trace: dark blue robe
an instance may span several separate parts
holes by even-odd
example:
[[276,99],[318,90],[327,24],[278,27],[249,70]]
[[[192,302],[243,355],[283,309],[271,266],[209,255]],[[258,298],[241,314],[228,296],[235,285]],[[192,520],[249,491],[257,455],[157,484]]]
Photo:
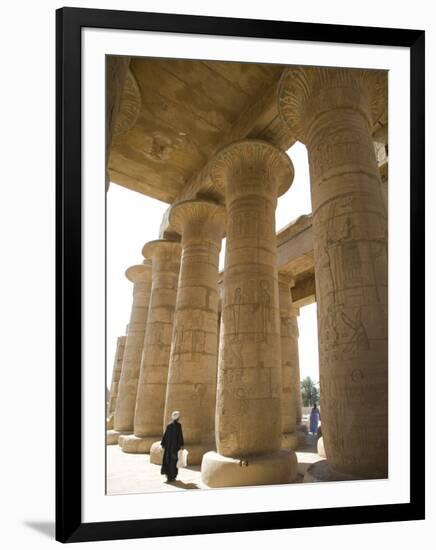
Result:
[[182,427],[178,420],[173,420],[167,425],[161,444],[164,450],[163,460],[161,470],[161,474],[166,475],[169,481],[176,478],[178,473],[177,464],[179,449],[184,446]]
[[310,427],[309,431],[315,434],[317,433],[318,426],[320,419],[320,412],[318,408],[312,408],[312,410],[310,416]]

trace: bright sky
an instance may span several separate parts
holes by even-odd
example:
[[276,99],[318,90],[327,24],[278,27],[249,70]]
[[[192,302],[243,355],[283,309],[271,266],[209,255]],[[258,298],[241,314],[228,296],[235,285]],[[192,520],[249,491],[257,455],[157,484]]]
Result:
[[[168,207],[167,204],[111,183],[107,195],[107,353],[108,385],[110,384],[117,337],[125,334],[125,330],[129,320],[132,297],[132,285],[124,275],[126,269],[132,265],[142,263],[143,258],[141,252],[143,245],[150,240],[157,239],[162,216]],[[308,160],[305,146],[297,143],[287,151],[295,168],[295,177],[291,188],[279,199],[276,214],[276,228],[279,230],[301,215],[311,213]],[[318,366],[318,354],[316,304],[301,308],[298,321],[300,334],[299,347],[301,378],[311,376],[315,381],[319,381]],[[224,267],[225,242],[223,242],[220,260],[220,268]]]

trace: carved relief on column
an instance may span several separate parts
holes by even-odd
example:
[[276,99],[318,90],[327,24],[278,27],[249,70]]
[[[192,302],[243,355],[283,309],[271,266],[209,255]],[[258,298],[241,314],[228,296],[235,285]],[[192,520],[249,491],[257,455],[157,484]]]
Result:
[[120,444],[124,452],[141,453],[149,452],[151,444],[162,435],[162,429],[169,360],[173,328],[173,318],[177,292],[180,263],[180,243],[164,239],[148,242],[143,249],[142,254],[152,260],[152,275],[151,292],[147,325],[144,342],[144,348],[141,364],[134,419],[134,436],[120,436]]
[[117,342],[112,376],[107,422],[107,429],[113,429],[113,419],[118,392],[119,381],[120,379],[125,346],[126,336],[121,336],[117,338]]
[[225,207],[213,202],[199,199],[179,203],[170,211],[170,223],[181,236],[182,253],[179,284],[174,320],[174,329],[168,378],[164,421],[169,423],[172,410],[180,410],[185,444],[189,453],[188,458],[190,464],[200,464],[204,452],[215,448],[214,431],[215,402],[216,390],[218,307],[218,266],[220,249],[225,227]]
[[296,347],[297,351],[296,358],[296,376],[294,381],[295,383],[295,393],[297,397],[296,402],[296,429],[305,433],[306,433],[307,429],[307,425],[302,423],[302,407],[301,384],[300,366],[299,355],[299,334],[298,317],[300,311],[298,307],[294,306],[291,309],[290,321],[291,331],[296,341]]
[[[281,403],[282,394],[280,344],[280,324],[278,294],[275,213],[277,196],[287,190],[293,178],[293,166],[286,154],[265,142],[254,140],[246,140],[232,144],[219,152],[212,166],[212,178],[225,192],[227,212],[227,236],[217,390],[216,437],[218,453],[208,453],[203,457],[202,480],[210,486],[255,484],[289,482],[296,474],[296,459],[292,451],[280,451],[282,434]],[[251,468],[239,468],[239,460],[250,461]]]
[[296,67],[285,71],[279,87],[279,105],[281,114],[295,137],[306,144],[309,156],[313,220],[315,272],[318,313],[322,426],[326,453],[332,470],[357,477],[387,477],[387,382],[388,378],[387,333],[387,220],[380,189],[380,177],[371,136],[373,120],[377,120],[386,103],[386,73],[382,71]]
[[300,434],[296,434],[298,405],[300,401],[300,392],[298,342],[298,326],[296,320],[296,312],[292,302],[292,297],[290,289],[294,286],[295,280],[289,274],[280,273],[278,274],[281,339],[282,388],[282,427],[283,431],[282,448],[297,448],[301,442],[301,438]]
[[125,348],[114,417],[114,430],[121,432],[132,432],[138,382],[140,366],[149,307],[151,284],[151,261],[143,264],[130,267],[126,272],[126,277],[134,284],[132,309],[126,339]]

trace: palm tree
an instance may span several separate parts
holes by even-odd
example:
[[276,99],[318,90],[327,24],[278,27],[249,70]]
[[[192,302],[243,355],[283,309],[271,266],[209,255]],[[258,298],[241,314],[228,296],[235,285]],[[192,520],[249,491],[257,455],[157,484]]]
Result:
[[301,381],[301,391],[303,406],[311,406],[315,403],[319,403],[319,391],[318,387],[319,383],[318,384],[313,381],[310,376],[308,376]]

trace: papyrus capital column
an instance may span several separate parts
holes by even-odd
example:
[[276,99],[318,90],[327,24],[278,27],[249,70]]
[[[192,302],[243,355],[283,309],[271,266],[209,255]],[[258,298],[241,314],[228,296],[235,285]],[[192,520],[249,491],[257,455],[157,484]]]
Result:
[[387,221],[381,193],[380,177],[371,136],[373,123],[386,107],[386,73],[382,71],[297,67],[284,72],[279,88],[279,108],[282,117],[295,137],[306,144],[309,156],[313,218],[315,275],[318,312],[322,425],[326,455],[333,471],[357,477],[387,477],[388,455],[387,413],[388,409],[387,302]]
[[307,431],[307,425],[302,422],[302,407],[301,384],[301,376],[299,354],[299,338],[300,334],[299,329],[298,318],[300,314],[300,308],[293,305],[290,312],[290,319],[291,331],[296,342],[296,347],[297,351],[296,358],[297,363],[296,366],[297,376],[295,380],[295,392],[297,396],[296,407],[296,429],[306,435]]
[[120,444],[124,452],[142,453],[149,452],[151,444],[162,435],[162,428],[169,359],[173,327],[174,306],[176,301],[180,261],[180,243],[163,239],[147,242],[142,251],[143,255],[152,260],[152,277],[148,318],[144,341],[144,349],[141,363],[134,419],[134,435],[120,437]]
[[218,278],[219,253],[225,228],[225,207],[210,201],[198,199],[182,202],[172,207],[169,218],[171,226],[181,235],[182,255],[177,299],[174,318],[174,329],[168,378],[164,422],[168,423],[172,410],[180,410],[185,444],[189,452],[188,459],[190,464],[200,464],[204,452],[215,448],[214,428],[217,356]]
[[[217,453],[204,454],[202,466],[202,480],[210,486],[237,485],[289,482],[296,474],[296,459],[292,451],[280,451],[282,434],[281,405],[282,392],[281,375],[280,334],[275,223],[275,211],[278,195],[286,191],[293,179],[293,166],[288,156],[268,143],[255,140],[245,140],[233,144],[218,152],[211,169],[212,179],[224,190],[227,212],[227,237],[217,391],[216,430]],[[242,463],[251,465],[242,468]]]
[[126,276],[133,284],[133,297],[131,313],[127,331],[124,354],[114,417],[114,430],[121,432],[133,432],[133,420],[140,365],[143,347],[145,330],[147,321],[151,284],[151,262],[148,262],[130,267],[126,272]]
[[282,428],[283,432],[282,443],[282,448],[289,448],[296,449],[301,442],[304,435],[296,432],[297,428],[297,416],[300,400],[300,388],[298,338],[297,310],[293,305],[292,300],[291,289],[295,284],[295,280],[289,273],[279,273],[278,277],[281,339],[282,388]]
[[114,420],[113,418],[115,410],[116,402],[118,394],[118,390],[119,382],[121,374],[126,338],[126,336],[119,336],[117,340],[112,377],[110,394],[108,415],[107,424],[107,428],[112,429]]

